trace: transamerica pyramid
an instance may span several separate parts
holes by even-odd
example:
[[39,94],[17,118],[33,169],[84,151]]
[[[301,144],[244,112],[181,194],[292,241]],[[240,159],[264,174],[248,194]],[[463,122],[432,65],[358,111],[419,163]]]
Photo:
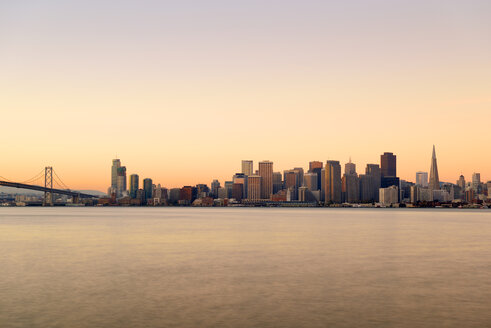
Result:
[[437,164],[436,154],[435,150],[435,146],[433,144],[433,150],[431,164],[430,172],[429,189],[432,190],[439,190],[440,188],[438,171]]

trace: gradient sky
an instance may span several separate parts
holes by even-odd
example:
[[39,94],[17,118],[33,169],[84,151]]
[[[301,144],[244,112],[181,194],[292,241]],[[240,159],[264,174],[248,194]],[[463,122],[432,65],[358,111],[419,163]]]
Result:
[[381,152],[390,151],[398,155],[398,175],[413,182],[416,170],[429,171],[432,145],[436,146],[441,181],[454,182],[462,172],[469,181],[473,172],[480,172],[483,181],[491,179],[491,11],[491,1],[426,0],[422,1],[284,1],[63,1],[0,1],[0,111],[2,148],[0,175],[18,181],[31,177],[47,165],[51,165],[71,188],[106,190],[109,185],[111,160],[117,155],[127,167],[128,174],[136,173],[169,187],[227,180],[240,169],[240,159],[273,160],[275,172],[301,165],[306,169],[310,160],[338,160],[345,164],[351,156],[361,173],[367,163],[378,163]]

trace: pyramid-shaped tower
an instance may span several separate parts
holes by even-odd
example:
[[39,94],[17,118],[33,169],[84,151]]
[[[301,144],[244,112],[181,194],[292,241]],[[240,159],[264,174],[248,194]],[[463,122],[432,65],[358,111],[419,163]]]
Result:
[[436,154],[435,150],[435,146],[433,144],[433,150],[431,164],[430,172],[429,189],[432,190],[439,190],[440,188],[438,171],[437,164]]

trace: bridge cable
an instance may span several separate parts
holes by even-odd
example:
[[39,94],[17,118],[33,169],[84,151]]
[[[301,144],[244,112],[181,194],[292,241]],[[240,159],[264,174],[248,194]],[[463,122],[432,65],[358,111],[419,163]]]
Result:
[[27,180],[26,180],[19,183],[23,183],[26,184],[31,183],[38,180],[43,177],[44,171],[43,169],[41,172],[40,172],[35,176]]
[[42,170],[34,176],[31,178],[25,180],[19,183],[26,183],[32,181],[34,181],[38,179],[43,176],[44,169]]
[[0,178],[4,179],[6,181],[14,183],[23,183],[25,184],[32,181],[35,181],[42,177],[44,170],[44,169],[29,179],[26,180],[21,182],[16,182],[12,180],[6,178],[2,176],[0,176]]
[[53,170],[54,176],[61,182],[61,186],[62,184],[66,189],[70,189],[57,174],[56,171]]

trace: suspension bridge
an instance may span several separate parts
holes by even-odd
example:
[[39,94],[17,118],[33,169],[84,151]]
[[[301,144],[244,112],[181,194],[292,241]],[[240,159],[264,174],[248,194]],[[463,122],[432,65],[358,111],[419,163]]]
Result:
[[53,167],[48,166],[30,179],[20,182],[15,182],[4,177],[0,176],[0,186],[38,191],[44,192],[43,206],[53,206],[54,194],[70,196],[72,199],[73,203],[78,203],[79,200],[83,198],[98,198],[98,196],[93,195],[70,190],[70,189],[57,174]]

